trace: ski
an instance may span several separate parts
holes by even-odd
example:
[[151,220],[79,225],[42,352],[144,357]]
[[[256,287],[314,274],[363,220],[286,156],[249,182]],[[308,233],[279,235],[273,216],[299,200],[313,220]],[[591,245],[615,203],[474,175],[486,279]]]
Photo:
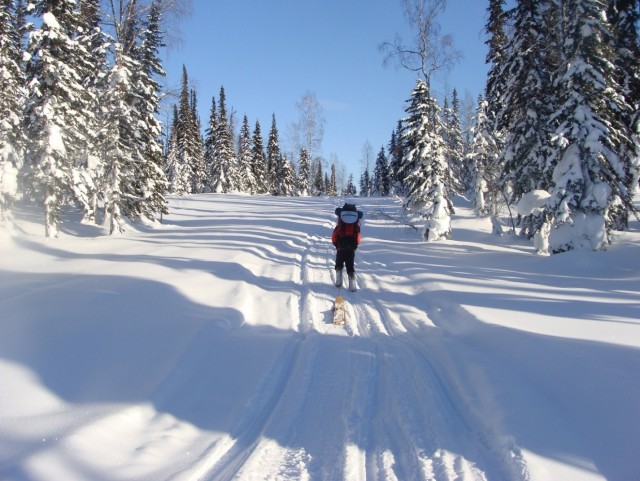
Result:
[[336,325],[344,325],[346,321],[346,302],[342,296],[338,295],[335,300],[333,312],[333,323]]

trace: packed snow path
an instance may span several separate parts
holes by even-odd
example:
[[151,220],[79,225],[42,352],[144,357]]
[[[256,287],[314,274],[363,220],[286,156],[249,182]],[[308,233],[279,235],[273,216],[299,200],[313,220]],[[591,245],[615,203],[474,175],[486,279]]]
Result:
[[639,236],[629,233],[611,253],[536,257],[528,244],[497,239],[462,206],[454,221],[454,240],[432,244],[420,243],[416,232],[392,220],[401,210],[389,199],[365,199],[357,206],[365,211],[363,242],[356,256],[359,290],[352,294],[343,289],[349,314],[346,326],[331,325],[331,309],[335,294],[331,237],[337,200],[209,195],[174,199],[163,225],[114,238],[97,237],[90,227],[68,222],[75,235],[56,240],[40,239],[28,211],[20,213],[17,230],[0,253],[0,309],[7,314],[0,325],[0,424],[0,480],[373,480],[478,481],[599,480],[628,481],[639,471],[640,389],[636,380],[640,367]]

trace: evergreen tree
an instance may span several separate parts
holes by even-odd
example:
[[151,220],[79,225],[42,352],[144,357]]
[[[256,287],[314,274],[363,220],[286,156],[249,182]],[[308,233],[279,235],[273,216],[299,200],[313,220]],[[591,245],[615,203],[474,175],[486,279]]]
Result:
[[268,164],[272,173],[271,177],[273,178],[272,193],[275,195],[292,195],[295,185],[295,178],[293,174],[294,171],[290,168],[290,164],[288,160],[281,152],[279,144],[279,135],[276,123],[275,115],[272,116],[272,126],[270,131],[267,149],[267,154]]
[[[638,28],[640,24],[640,4],[634,0],[614,0],[609,3],[609,17],[613,28],[614,38],[616,83],[622,88],[621,93],[624,97],[629,108],[626,112],[621,112],[622,118],[621,120],[628,130],[627,136],[631,141],[632,147],[630,151],[621,152],[621,155],[630,166],[630,173],[635,179],[630,183],[637,187],[640,174],[640,34]],[[620,223],[625,224],[622,218]]]
[[165,173],[169,186],[169,192],[181,195],[188,191],[188,171],[187,166],[182,163],[180,151],[180,145],[178,141],[179,125],[179,115],[177,105],[173,105],[173,119],[170,131],[167,150],[167,154],[165,162]]
[[446,160],[446,147],[443,140],[439,109],[435,100],[431,97],[426,83],[419,79],[413,91],[410,103],[406,110],[409,115],[405,120],[405,129],[403,133],[403,141],[407,148],[402,168],[406,173],[405,183],[408,194],[407,207],[417,211],[427,222],[423,235],[424,239],[430,241],[449,238],[451,234],[450,219],[453,209],[451,201],[452,189],[451,175]]
[[313,184],[313,196],[320,196],[324,195],[325,191],[324,177],[321,159],[318,158],[314,163]]
[[202,193],[205,189],[208,175],[204,153],[204,142],[201,132],[201,125],[199,117],[197,113],[197,97],[196,92],[192,89],[190,93],[190,99],[189,108],[190,114],[186,129],[187,135],[187,150],[189,153],[189,162],[191,174],[191,193]]
[[196,101],[194,93],[189,84],[187,70],[183,65],[183,72],[180,99],[178,110],[178,139],[181,162],[184,166],[181,182],[181,193],[198,193],[204,191],[204,183],[207,176],[204,157],[203,144],[201,137],[199,124],[196,113]]
[[97,222],[98,200],[102,195],[102,178],[104,163],[104,154],[107,149],[105,133],[109,130],[110,113],[101,107],[107,102],[108,91],[110,87],[107,83],[108,74],[111,69],[108,59],[108,52],[114,41],[101,30],[99,0],[87,0],[80,5],[80,24],[77,42],[82,46],[80,50],[84,55],[78,70],[78,75],[83,86],[82,101],[88,114],[81,126],[82,130],[81,134],[82,142],[80,156],[76,161],[74,169],[74,178],[83,180],[76,183],[76,197],[80,198],[85,208],[85,222]]
[[291,162],[283,155],[281,155],[278,168],[278,176],[277,191],[276,195],[289,196],[295,195],[295,189],[296,183],[295,170]]
[[402,133],[403,129],[402,125],[402,121],[398,121],[397,127],[392,133],[388,147],[389,157],[390,157],[389,164],[392,193],[402,193],[402,186],[404,183],[404,177],[402,173],[402,166],[404,155],[404,146],[402,140]]
[[191,100],[186,66],[183,65],[183,69],[179,104],[177,108],[177,120],[174,125],[175,129],[175,142],[173,146],[176,152],[172,155],[175,159],[171,176],[171,192],[178,195],[184,195],[192,192],[193,185],[192,181],[193,177],[191,160],[193,152],[190,150],[191,144],[189,137],[191,130],[190,124],[192,120]]
[[10,36],[14,45],[14,49],[13,50],[15,54],[14,60],[24,71],[24,60],[23,53],[25,50],[25,41],[29,32],[32,28],[31,24],[27,22],[27,7],[25,4],[24,0],[17,0],[13,1],[9,0],[4,0],[10,12],[11,4],[14,7],[13,28]]
[[481,215],[490,214],[493,225],[493,232],[497,234],[502,233],[499,215],[502,189],[505,185],[501,182],[504,159],[499,155],[503,151],[505,131],[499,127],[498,112],[501,106],[502,96],[507,84],[501,72],[505,71],[505,65],[509,56],[511,46],[507,29],[513,10],[505,11],[505,0],[489,0],[488,19],[486,26],[488,51],[486,58],[489,69],[485,89],[484,99],[479,99],[471,157],[473,161],[474,178],[473,185],[476,212]]
[[237,190],[236,181],[237,176],[236,163],[236,157],[233,145],[233,137],[229,127],[229,123],[226,106],[226,97],[224,87],[221,87],[219,98],[218,123],[216,133],[216,143],[214,147],[212,175],[211,183],[213,192],[220,193],[232,192]]
[[256,122],[252,138],[252,169],[257,182],[258,194],[265,194],[269,192],[269,188],[267,164],[262,134],[261,133],[261,127],[259,121]]
[[370,197],[372,193],[372,185],[371,176],[368,169],[366,167],[361,176],[360,183],[360,197]]
[[124,53],[120,44],[115,44],[115,62],[109,76],[109,91],[105,98],[105,105],[110,114],[109,121],[105,126],[105,146],[102,185],[105,212],[104,219],[104,224],[108,229],[110,235],[121,233],[124,229],[124,216],[135,210],[134,204],[139,200],[135,194],[136,163],[140,161],[142,154],[137,148],[138,146],[134,131],[131,127],[135,124],[137,113],[134,106],[130,101],[131,84],[132,72],[140,66]]
[[[146,26],[142,33],[141,46],[133,51],[141,67],[135,71],[134,96],[132,100],[140,124],[145,127],[137,130],[136,141],[140,144],[141,158],[137,164],[136,181],[136,194],[140,200],[135,210],[135,216],[153,219],[156,215],[168,213],[167,203],[165,196],[168,190],[168,184],[163,168],[163,153],[161,137],[162,127],[157,117],[159,112],[160,94],[160,85],[156,78],[166,76],[159,57],[159,49],[164,46],[160,29],[161,21],[161,10],[158,2],[154,0],[151,5]],[[200,139],[198,127],[198,141]]]
[[329,182],[327,190],[327,195],[332,196],[336,196],[337,194],[337,185],[336,172],[336,168],[335,164],[331,164],[331,174],[329,178]]
[[216,137],[218,129],[218,116],[215,97],[213,97],[211,105],[208,125],[205,131],[204,150],[204,159],[206,171],[207,174],[205,191],[209,192],[213,192],[213,186],[212,188],[215,169],[215,161],[214,157],[215,153],[215,148],[217,141]]
[[20,59],[21,55],[17,21],[12,2],[2,1],[0,5],[0,119],[0,183],[0,221],[7,219],[9,210],[17,193],[18,183],[18,172],[22,165],[22,159],[24,148],[24,140],[22,127],[22,108],[25,92],[23,87],[24,75]]
[[84,142],[80,135],[83,130],[82,125],[86,120],[82,102],[83,90],[77,75],[78,64],[73,63],[79,58],[87,58],[76,51],[83,46],[75,42],[79,21],[73,0],[40,0],[34,3],[33,14],[42,18],[42,26],[31,34],[28,49],[29,58],[26,67],[28,89],[26,107],[26,129],[28,140],[28,175],[31,185],[43,203],[45,214],[45,236],[57,237],[60,223],[61,208],[67,197],[73,194],[73,173],[75,160],[79,157],[78,146]]
[[[554,85],[558,86],[557,100],[558,109],[552,116],[557,127],[554,140],[557,147],[553,160],[551,198],[543,215],[544,224],[539,231],[543,238],[549,235],[551,222],[555,225],[550,247],[554,253],[577,248],[600,249],[610,242],[610,231],[626,223],[626,217],[633,208],[633,168],[623,154],[634,150],[627,136],[628,128],[623,124],[632,108],[626,103],[622,87],[617,82],[618,77],[615,72],[615,34],[606,19],[607,2],[599,0],[582,1],[567,0],[566,24],[562,30],[568,33],[562,45],[562,68]],[[546,245],[543,239],[539,244]]]
[[[558,42],[550,32],[554,32],[554,10],[550,0],[519,0],[515,13],[515,33],[509,48],[510,56],[505,60],[501,74],[503,85],[501,103],[504,107],[498,112],[497,127],[507,132],[502,159],[503,164],[502,191],[511,193],[510,203],[516,203],[527,194],[535,190],[548,190],[551,185],[551,170],[547,165],[552,154],[550,143],[554,122],[551,116],[552,97],[554,93],[552,82],[552,72],[556,69]],[[531,237],[539,230],[543,222],[540,216],[528,215],[522,221],[522,234]]]
[[357,191],[352,174],[350,174],[348,178],[346,186],[344,192],[343,190],[343,195],[348,196],[355,196],[357,193]]
[[311,190],[310,185],[310,165],[309,156],[307,151],[303,146],[300,151],[300,156],[298,174],[298,187],[297,191],[299,196],[306,196],[310,195]]
[[503,69],[509,55],[509,39],[506,30],[509,13],[505,11],[504,5],[507,0],[489,0],[488,13],[488,20],[485,28],[489,39],[485,42],[488,46],[488,52],[486,58],[486,63],[490,65],[485,90],[485,98],[490,109],[486,114],[488,119],[492,122],[495,118],[494,112],[499,105],[503,90],[506,86],[500,77],[500,73]]
[[254,194],[258,192],[258,183],[253,170],[253,155],[251,134],[247,117],[245,114],[243,121],[238,141],[239,182],[238,191]]
[[275,113],[272,116],[272,123],[269,135],[267,147],[267,165],[268,177],[270,181],[270,193],[277,195],[281,195],[281,191],[284,172],[282,171],[281,154],[279,143],[279,136],[275,117]]
[[447,152],[447,161],[451,170],[454,183],[453,186],[455,192],[465,194],[471,184],[468,171],[464,161],[464,146],[462,130],[460,120],[460,105],[456,88],[452,93],[452,100],[451,107],[446,117],[446,123],[444,126],[446,134]]
[[480,95],[476,112],[471,151],[467,157],[472,167],[473,178],[472,187],[473,201],[476,213],[481,216],[490,215],[492,222],[494,234],[502,234],[500,219],[500,209],[502,198],[500,187],[500,178],[501,174],[499,158],[500,154],[500,146],[496,142],[492,123],[489,119],[488,113],[489,109],[488,102]]
[[373,189],[379,196],[388,196],[391,189],[391,181],[389,165],[384,148],[382,146],[376,160],[376,164],[374,172]]

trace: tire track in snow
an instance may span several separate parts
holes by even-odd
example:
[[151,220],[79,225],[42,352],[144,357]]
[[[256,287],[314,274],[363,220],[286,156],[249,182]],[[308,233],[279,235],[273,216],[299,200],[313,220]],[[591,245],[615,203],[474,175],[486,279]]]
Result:
[[[413,323],[403,321],[385,306],[382,298],[368,288],[370,284],[370,274],[360,280],[363,289],[348,299],[353,303],[352,310],[361,335],[373,339],[382,335],[380,342],[384,349],[384,357],[403,359],[392,364],[385,364],[381,374],[383,391],[402,395],[382,399],[388,404],[382,409],[392,414],[393,422],[387,422],[384,428],[385,434],[377,437],[384,437],[391,446],[391,452],[377,454],[377,465],[388,471],[389,458],[395,467],[393,475],[397,474],[399,479],[423,479],[433,481],[482,481],[497,479],[501,480],[524,481],[528,479],[527,469],[516,446],[505,445],[499,434],[491,431],[480,418],[475,418],[464,403],[466,396],[443,378],[437,367],[438,355],[427,352],[428,344],[418,342],[424,335],[423,328]],[[409,378],[398,365],[420,368],[414,377]],[[441,447],[450,445],[459,448],[453,452]],[[454,453],[461,450],[464,454]]]
[[198,465],[190,473],[190,479],[214,479],[218,481],[232,480],[241,469],[259,444],[263,432],[282,397],[291,378],[291,373],[297,364],[302,342],[299,337],[295,336],[286,347],[265,376],[248,405],[245,414],[231,434],[227,435],[216,441],[201,455]]
[[353,340],[350,356],[350,376],[349,383],[351,387],[349,397],[345,404],[343,419],[346,428],[345,432],[343,460],[344,472],[342,478],[348,480],[377,479],[371,472],[371,451],[369,447],[371,440],[372,421],[375,416],[378,403],[379,359],[379,347],[365,339],[360,337]]

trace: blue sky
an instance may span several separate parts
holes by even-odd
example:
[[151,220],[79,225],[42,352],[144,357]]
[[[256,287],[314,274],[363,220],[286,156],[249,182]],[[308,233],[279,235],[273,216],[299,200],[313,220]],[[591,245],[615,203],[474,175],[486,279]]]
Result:
[[[271,126],[271,116],[275,114],[282,148],[287,152],[289,127],[298,117],[296,103],[310,90],[322,104],[326,121],[321,155],[329,161],[334,155],[358,181],[360,174],[364,143],[370,142],[375,156],[382,146],[386,146],[398,120],[402,117],[416,79],[415,73],[381,65],[384,57],[377,49],[382,41],[392,41],[397,33],[408,43],[412,37],[399,0],[239,0],[227,1],[193,0],[193,14],[182,22],[182,43],[164,53],[167,86],[179,87],[184,63],[191,83],[198,93],[199,111],[203,124],[207,124],[212,97],[218,98],[220,87],[224,85],[228,108],[235,111],[238,125],[246,113],[252,130],[257,119],[266,138]],[[446,90],[457,89],[461,99],[467,91],[474,99],[483,91],[486,74],[484,34],[487,2],[480,0],[449,0],[447,9],[440,19],[442,31],[453,35],[456,48],[462,51],[463,57],[446,80],[436,79],[432,89],[440,99]]]

